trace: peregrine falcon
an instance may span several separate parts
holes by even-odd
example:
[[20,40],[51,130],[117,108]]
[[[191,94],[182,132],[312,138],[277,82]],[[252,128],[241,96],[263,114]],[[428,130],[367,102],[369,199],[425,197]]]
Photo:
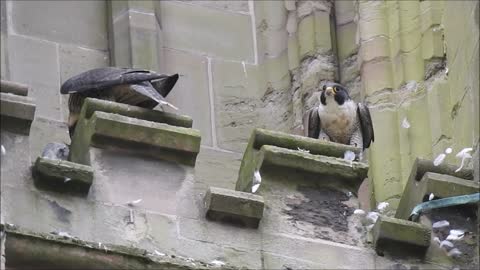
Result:
[[321,91],[319,107],[314,107],[306,112],[304,116],[304,126],[305,136],[350,145],[364,149],[368,148],[374,140],[374,134],[373,125],[368,107],[361,103],[356,104],[350,97],[346,88],[339,84],[329,82],[324,85]]
[[164,99],[171,91],[178,79],[178,74],[170,75],[159,74],[152,71],[140,69],[109,67],[105,67],[89,70],[73,77],[64,82],[60,90],[61,94],[70,94],[68,103],[69,109],[69,115],[68,124],[70,137],[73,137],[73,133],[85,98],[89,97],[113,101],[145,108],[152,109],[159,104],[169,106],[175,109],[178,109]]

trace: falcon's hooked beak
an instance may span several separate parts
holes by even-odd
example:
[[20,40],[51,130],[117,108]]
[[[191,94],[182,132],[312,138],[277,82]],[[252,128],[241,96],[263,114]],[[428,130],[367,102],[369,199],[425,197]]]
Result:
[[332,87],[327,87],[325,91],[325,94],[328,96],[334,96],[336,92],[336,91],[337,90]]

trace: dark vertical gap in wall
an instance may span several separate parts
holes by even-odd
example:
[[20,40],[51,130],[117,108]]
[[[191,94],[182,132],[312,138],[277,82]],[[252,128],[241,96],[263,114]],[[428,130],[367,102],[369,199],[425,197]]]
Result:
[[335,77],[336,79],[340,84],[341,80],[340,63],[339,58],[337,42],[336,31],[336,26],[335,5],[335,1],[332,1],[332,7],[330,13],[330,30],[332,47],[332,51],[334,55],[336,63],[336,75]]
[[108,40],[109,58],[109,62],[110,66],[115,66],[114,47],[114,41],[113,26],[113,22],[112,3],[113,0],[105,0],[107,6],[106,11],[107,9],[107,28],[108,34],[107,36]]

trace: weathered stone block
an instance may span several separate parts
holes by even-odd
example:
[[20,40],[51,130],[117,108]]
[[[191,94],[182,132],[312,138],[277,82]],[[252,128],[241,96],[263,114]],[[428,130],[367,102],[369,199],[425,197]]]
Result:
[[312,53],[315,49],[315,19],[313,15],[310,15],[300,20],[298,28],[297,36],[299,41],[299,51],[300,59],[303,59],[307,55]]
[[93,169],[89,166],[79,164],[67,161],[59,160],[54,160],[38,157],[32,169],[32,175],[38,188],[39,187],[48,188],[64,192],[80,192],[84,194],[87,194],[93,181]]
[[17,33],[28,36],[32,36],[61,43],[72,43],[82,45],[86,47],[104,50],[108,49],[106,10],[106,2],[102,1],[84,1],[73,4],[68,2],[55,2],[22,1],[18,2],[12,2],[12,9],[13,27]]
[[[208,60],[204,57],[193,54],[171,49],[163,49],[163,59],[160,60],[161,67],[161,71],[169,74],[178,73],[181,75],[174,88],[166,99],[180,109],[174,113],[188,115],[192,117],[193,121],[193,128],[199,129],[202,135],[202,144],[212,146],[212,127],[210,111],[211,107],[208,80]],[[215,73],[216,70],[214,65],[213,83],[215,83],[220,80]],[[166,110],[171,111],[168,107]]]
[[[60,85],[59,74],[57,44],[49,42],[16,35],[9,35],[8,40],[8,47],[16,49],[9,52],[9,72],[10,80],[21,83],[26,84],[30,86],[29,96],[34,97],[37,105],[37,115],[57,120],[62,119],[61,115],[60,100],[60,93],[59,89]],[[27,65],[24,63],[30,63]]]
[[174,126],[189,128],[191,128],[193,122],[191,118],[187,116],[173,114],[171,113],[154,110],[151,110],[143,108],[120,103],[113,102],[97,99],[90,98],[86,99],[82,108],[85,107],[85,118],[91,118],[95,111],[100,111],[110,113],[117,114],[129,117],[145,120],[159,123],[163,123]]
[[386,58],[390,56],[390,42],[386,37],[380,36],[371,39],[362,43],[362,45],[360,48],[359,52],[360,58],[363,62],[367,62],[372,60],[376,58]]
[[352,22],[353,22],[355,14],[355,2],[347,1],[339,1],[335,3],[335,15],[336,23],[337,27],[340,26],[348,24]]
[[296,0],[284,0],[285,6],[285,7],[288,11],[292,11],[296,10]]
[[2,80],[1,79],[0,92],[7,93],[9,93],[20,96],[26,96],[28,95],[29,87],[28,85],[23,84],[10,81]]
[[[438,166],[433,166],[433,161],[424,159],[417,158],[413,164],[412,168],[396,213],[396,217],[406,219],[408,218],[414,206],[422,202],[424,196],[434,192],[430,190],[434,184],[430,185],[430,177],[424,178],[427,173],[433,173],[438,176],[439,175],[450,176],[457,178],[467,179],[466,181],[473,179],[473,172],[469,169],[460,170],[459,172],[455,172],[458,167],[445,163],[441,164]],[[452,191],[453,193],[455,189],[465,190],[461,188],[455,187]],[[446,181],[450,181],[448,177],[444,179]],[[442,191],[441,194],[445,194],[446,191]],[[431,183],[439,182],[436,180]],[[439,186],[443,186],[443,184],[438,184]],[[464,195],[463,193],[458,195]]]
[[250,15],[226,12],[208,8],[200,8],[197,6],[175,1],[161,1],[159,5],[159,14],[156,15],[161,18],[162,24],[163,36],[166,47],[192,51],[198,51],[232,60],[254,62],[254,55],[253,40]]
[[228,222],[239,223],[248,227],[258,227],[260,221],[263,215],[264,204],[263,197],[249,193],[220,188],[210,187],[206,194],[205,199],[206,215],[209,219]]
[[293,36],[289,36],[288,41],[288,57],[289,69],[292,70],[298,67],[299,67],[300,63],[299,52],[299,46],[297,37],[294,34]]
[[240,167],[239,174],[236,186],[236,190],[245,191],[251,191],[251,182],[254,171],[257,167],[257,162],[258,151],[265,145],[270,145],[292,150],[304,149],[308,151],[313,155],[321,155],[335,157],[342,157],[347,150],[352,151],[358,155],[362,149],[346,145],[327,142],[323,142],[319,140],[302,136],[293,135],[280,132],[256,128],[252,133],[250,139],[243,156],[242,163]]
[[402,54],[402,60],[404,73],[404,77],[405,81],[421,81],[424,77],[424,69],[425,71],[424,63],[422,55],[422,50],[421,46],[417,46],[416,48],[411,51]]
[[205,183],[206,185],[230,189],[235,189],[235,183],[238,176],[238,169],[241,163],[242,155],[238,153],[216,150],[210,148],[202,147],[197,158],[195,169],[195,181]]
[[[16,268],[31,268],[32,265],[42,268],[48,268],[61,269],[71,267],[74,263],[78,268],[85,269],[95,268],[116,269],[124,268],[126,266],[137,269],[170,269],[174,270],[187,269],[199,269],[212,268],[214,266],[203,261],[199,261],[185,258],[165,255],[160,255],[144,249],[106,243],[101,243],[81,240],[75,237],[34,232],[8,224],[4,226],[8,241],[6,241],[5,254],[7,261],[6,266]],[[225,265],[221,269],[238,269],[231,266]]]
[[430,59],[436,57],[443,57],[444,55],[443,38],[443,31],[439,29],[438,30],[434,28],[431,28],[422,33],[422,54],[424,59]]
[[315,11],[314,14],[315,41],[316,47],[323,51],[330,51],[333,45],[332,40],[331,29],[335,29],[331,25],[331,20],[330,13],[326,11]]
[[200,148],[200,135],[198,131],[181,127],[176,127],[161,123],[156,123],[98,111],[96,111],[91,118],[92,132],[92,145],[99,147],[107,147],[112,144],[123,147],[130,145],[132,149],[140,150],[154,156],[158,155],[162,156],[167,154],[176,161],[183,162],[189,165],[194,165],[196,157]]
[[288,33],[284,28],[276,30],[267,29],[262,33],[263,37],[264,50],[263,51],[267,57],[271,58],[280,56],[287,48],[287,43]]
[[386,2],[367,1],[359,2],[359,16],[360,20],[359,23],[360,39],[363,41],[368,40],[375,37],[380,35],[388,37],[390,36],[389,27],[389,23],[386,23],[388,18],[387,13]]
[[382,59],[378,61],[373,61],[367,62],[362,64],[361,69],[361,75],[364,86],[365,92],[368,95],[372,94],[377,91],[389,88],[392,89],[393,87],[393,81],[392,64],[390,60],[386,59]]
[[360,162],[352,162],[351,164],[347,161],[343,159],[319,155],[315,155],[308,153],[304,153],[300,151],[287,149],[269,145],[264,145],[260,150],[257,160],[257,168],[260,168],[264,166],[269,166],[286,169],[294,171],[299,171],[322,175],[333,176],[346,181],[346,185],[353,187],[354,192],[357,190],[363,180],[367,177],[368,169],[368,165]]
[[9,93],[0,92],[0,102],[1,108],[0,112],[2,123],[2,128],[23,134],[29,135],[31,124],[35,116],[36,107],[31,98],[23,96],[19,96]]
[[[337,25],[336,32],[338,51],[338,56],[340,62],[344,60],[351,55],[357,50],[358,44],[356,44],[357,25],[353,22],[338,26]],[[341,2],[347,2],[346,0]]]
[[384,216],[380,216],[377,221],[373,229],[374,242],[375,250],[379,253],[388,252],[410,253],[411,255],[424,256],[426,251],[430,245],[431,239],[431,229],[421,224],[400,219],[392,218]]
[[[424,201],[426,197],[433,193],[438,198],[444,198],[456,196],[472,194],[478,192],[479,186],[477,182],[449,175],[432,172],[427,172],[422,176],[420,180],[416,180],[411,181],[410,179],[406,186],[398,207],[395,217],[404,219],[408,219],[414,207]],[[451,166],[445,165],[437,170],[444,171]]]

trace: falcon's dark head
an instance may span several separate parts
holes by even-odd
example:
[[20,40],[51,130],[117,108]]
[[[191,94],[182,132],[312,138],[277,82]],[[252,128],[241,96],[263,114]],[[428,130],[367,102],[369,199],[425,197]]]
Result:
[[331,97],[335,100],[338,105],[343,105],[345,101],[349,100],[351,99],[348,93],[348,90],[343,86],[337,83],[329,82],[328,82],[323,86],[322,91],[320,98],[322,104],[325,105],[327,104],[327,100],[331,100],[330,96]]

